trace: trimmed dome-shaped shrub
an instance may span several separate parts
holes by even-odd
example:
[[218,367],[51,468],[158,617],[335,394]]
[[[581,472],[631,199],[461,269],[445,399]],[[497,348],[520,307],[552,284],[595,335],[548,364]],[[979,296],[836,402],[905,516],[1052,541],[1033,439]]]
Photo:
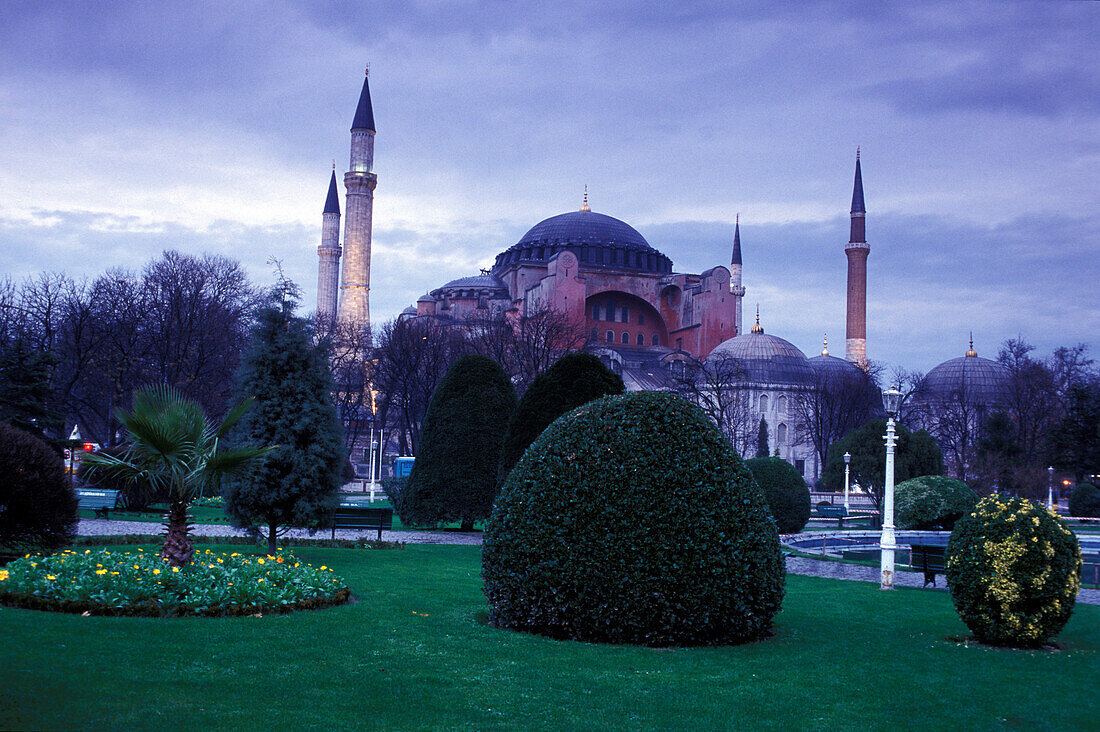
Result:
[[66,475],[62,458],[40,439],[19,429],[0,422],[0,551],[31,550],[51,552],[65,545],[75,536],[77,524],[77,499]]
[[895,489],[896,521],[899,528],[919,530],[951,530],[960,518],[972,510],[978,500],[977,494],[963,482],[946,476],[929,475],[913,478],[899,483]]
[[492,625],[566,639],[661,646],[739,643],[767,635],[784,596],[785,568],[775,524],[750,473],[714,424],[694,405],[672,393],[636,392],[593,400],[558,419],[533,443],[507,478],[483,537],[483,572]]
[[806,525],[811,513],[811,499],[808,487],[796,468],[788,462],[778,457],[762,457],[747,460],[746,464],[763,493],[769,510],[776,522],[779,533],[784,534],[798,533]]
[[1070,515],[1076,517],[1100,517],[1100,489],[1091,484],[1085,483],[1079,483],[1071,492],[1068,503]]
[[489,518],[498,487],[496,477],[505,431],[516,407],[515,390],[502,368],[493,360],[481,355],[468,355],[460,358],[451,366],[433,393],[423,422],[417,456],[397,508],[402,521],[406,525],[435,525],[460,519],[464,531],[473,531],[475,521]]
[[506,431],[497,480],[502,483],[528,447],[553,421],[570,410],[599,397],[624,392],[624,384],[620,376],[611,371],[595,356],[589,353],[573,352],[563,356],[533,380],[520,400]]
[[1070,617],[1080,585],[1081,557],[1077,540],[1063,520],[1036,503],[1024,499],[993,495],[980,500],[972,512],[956,522],[947,549],[946,576],[954,604],[962,620],[980,641],[995,645],[1026,647],[1041,645],[1060,631]]

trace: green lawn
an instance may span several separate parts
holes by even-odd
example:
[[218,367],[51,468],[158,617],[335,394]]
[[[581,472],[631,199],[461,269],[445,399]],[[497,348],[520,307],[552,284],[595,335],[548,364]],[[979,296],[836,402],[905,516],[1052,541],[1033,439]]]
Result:
[[1097,725],[1095,677],[1100,639],[1100,608],[1080,605],[1059,639],[1065,651],[1025,652],[961,645],[948,638],[966,634],[945,592],[906,590],[884,593],[871,584],[791,576],[774,638],[736,648],[654,649],[553,641],[486,627],[478,547],[410,546],[402,552],[300,548],[297,555],[314,564],[328,564],[348,580],[359,602],[328,610],[259,618],[170,620],[80,617],[0,608],[0,728],[276,729],[319,728],[425,729],[951,729],[1085,729]]

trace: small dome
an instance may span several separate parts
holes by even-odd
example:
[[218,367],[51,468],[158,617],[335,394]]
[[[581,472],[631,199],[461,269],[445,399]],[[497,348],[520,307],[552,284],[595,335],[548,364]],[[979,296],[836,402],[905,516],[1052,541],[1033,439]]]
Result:
[[837,386],[845,384],[860,388],[844,388],[834,393],[853,398],[866,396],[867,401],[874,405],[879,410],[882,406],[882,396],[877,386],[871,378],[855,364],[847,360],[832,356],[826,353],[807,360],[817,375],[819,384]]
[[450,281],[438,289],[497,289],[506,290],[507,286],[502,280],[490,274],[480,274],[480,275],[461,278]]
[[415,316],[419,313],[416,308],[412,306],[409,306],[402,311],[402,315],[408,315]]
[[418,304],[422,302],[428,303],[432,303],[436,302],[436,298],[433,297],[429,294],[424,294],[417,299]]
[[977,356],[972,347],[968,355],[948,360],[936,366],[927,373],[915,398],[919,402],[955,400],[962,396],[969,405],[992,406],[1004,403],[1010,378],[1009,370],[995,361]]
[[756,384],[778,384],[802,386],[812,384],[814,379],[814,370],[806,356],[794,345],[782,338],[764,333],[762,329],[758,330],[737,336],[721,343],[707,356],[707,361],[712,363],[720,359],[736,359],[744,369],[746,381]]

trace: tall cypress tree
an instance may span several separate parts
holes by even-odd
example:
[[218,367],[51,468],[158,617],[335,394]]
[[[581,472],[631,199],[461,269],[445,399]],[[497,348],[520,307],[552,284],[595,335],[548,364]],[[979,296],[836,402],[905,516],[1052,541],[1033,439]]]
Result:
[[480,355],[469,355],[458,359],[447,372],[433,394],[423,424],[420,445],[412,471],[397,506],[403,523],[431,525],[460,520],[464,531],[473,530],[475,520],[488,519],[498,490],[497,473],[505,431],[516,407],[515,390],[504,371],[495,361]]
[[757,449],[754,457],[759,458],[765,458],[769,457],[769,436],[768,425],[764,416],[761,416],[758,430],[757,443]]
[[226,511],[235,527],[265,527],[269,553],[275,551],[277,537],[289,527],[315,528],[320,526],[336,507],[345,457],[341,430],[331,399],[332,384],[324,352],[314,344],[309,323],[293,313],[297,304],[296,287],[285,281],[260,313],[250,347],[242,363],[238,378],[240,394],[256,399],[237,432],[244,443],[272,444],[276,447],[241,477],[236,479],[225,489]]

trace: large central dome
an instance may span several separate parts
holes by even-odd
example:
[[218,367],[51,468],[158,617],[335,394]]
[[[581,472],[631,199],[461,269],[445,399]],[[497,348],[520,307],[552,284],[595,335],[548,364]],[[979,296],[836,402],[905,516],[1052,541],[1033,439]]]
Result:
[[563,213],[546,219],[533,226],[516,244],[496,257],[495,267],[500,267],[521,262],[545,262],[560,251],[567,249],[572,250],[584,266],[611,267],[659,273],[671,272],[671,261],[651,246],[637,230],[619,219],[588,210]]

